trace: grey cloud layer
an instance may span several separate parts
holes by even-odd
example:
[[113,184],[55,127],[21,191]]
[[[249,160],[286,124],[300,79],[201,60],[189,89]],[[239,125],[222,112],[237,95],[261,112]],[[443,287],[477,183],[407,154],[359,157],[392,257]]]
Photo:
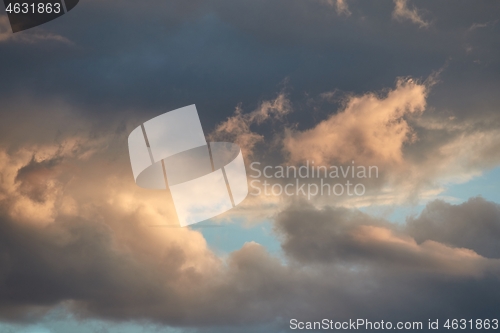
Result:
[[455,206],[442,201],[435,201],[429,204],[423,212],[417,218],[409,218],[408,223],[408,232],[420,243],[427,240],[436,241],[454,246],[472,249],[479,254],[488,258],[500,258],[500,244],[498,240],[500,236],[500,226],[499,205],[490,203],[480,198],[474,198],[461,205]]
[[[434,97],[437,103],[451,102],[456,113],[470,112],[463,107],[470,103],[480,113],[498,102],[494,89],[498,79],[498,50],[493,42],[499,25],[468,31],[472,25],[495,21],[499,4],[488,2],[475,6],[460,3],[453,6],[431,2],[421,2],[417,6],[429,12],[437,19],[429,29],[420,29],[413,24],[391,20],[394,4],[390,1],[375,4],[353,1],[348,3],[352,16],[339,16],[335,9],[320,1],[263,1],[217,1],[189,4],[177,1],[167,3],[155,1],[141,7],[132,2],[88,2],[80,4],[77,12],[43,26],[40,31],[61,35],[75,45],[47,41],[32,43],[18,43],[11,41],[0,43],[0,70],[7,78],[0,87],[4,97],[32,95],[51,96],[84,106],[89,117],[104,113],[117,117],[124,108],[135,107],[143,109],[145,113],[154,114],[159,109],[170,109],[195,102],[211,116],[204,116],[209,129],[229,115],[239,102],[250,109],[256,108],[260,99],[273,97],[281,81],[288,76],[295,93],[291,98],[304,104],[303,93],[315,95],[334,89],[359,93],[377,90],[392,85],[397,76],[425,77],[449,61],[448,71],[443,74],[444,85]],[[312,126],[305,104],[294,117],[304,127]],[[317,111],[320,118],[328,111],[321,108]]]

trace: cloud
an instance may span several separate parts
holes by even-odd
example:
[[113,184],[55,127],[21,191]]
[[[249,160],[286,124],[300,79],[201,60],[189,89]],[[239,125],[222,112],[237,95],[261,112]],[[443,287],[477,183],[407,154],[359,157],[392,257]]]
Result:
[[5,42],[11,41],[30,44],[46,41],[52,41],[66,44],[70,45],[74,44],[70,40],[60,35],[51,33],[45,32],[39,29],[35,29],[34,31],[29,31],[17,33],[12,33],[8,17],[7,15],[0,15],[0,43]]
[[234,115],[230,117],[225,121],[217,125],[215,129],[209,136],[210,140],[214,141],[221,140],[238,143],[246,155],[252,155],[256,144],[263,141],[264,137],[256,132],[252,131],[251,126],[260,125],[269,120],[282,120],[282,118],[292,111],[291,103],[284,93],[280,93],[274,100],[262,102],[256,110],[245,114],[239,105],[235,110]]
[[482,174],[485,170],[489,170],[500,164],[500,155],[494,147],[500,138],[500,134],[497,129],[498,123],[497,117],[491,115],[488,119],[458,120],[453,117],[440,116],[434,113],[415,119],[414,127],[418,140],[412,144],[405,147],[406,173],[407,177],[406,186],[406,190],[410,192],[421,191],[426,188],[443,189],[450,184],[464,183]]
[[[299,209],[290,208],[278,215],[276,226],[278,232],[284,236],[282,247],[287,254],[303,263],[308,264],[316,262],[336,262],[351,265],[357,263],[371,265],[376,264],[390,269],[426,272],[439,272],[443,274],[470,276],[481,275],[490,268],[498,269],[500,262],[490,261],[467,248],[455,248],[435,241],[427,240],[419,243],[402,229],[383,220],[377,219],[363,213],[342,208],[333,208],[327,207],[322,210],[306,206]],[[433,230],[425,229],[430,232]]]
[[351,14],[351,13],[347,4],[346,0],[336,0],[336,4],[335,2],[337,12],[339,15],[343,15],[350,16]]
[[335,7],[337,14],[340,15],[350,16],[351,14],[349,7],[346,0],[323,0],[324,2],[333,7]]
[[[126,158],[109,164],[109,151],[101,145],[92,155],[87,154],[88,148],[96,144],[91,140],[74,140],[79,145],[57,145],[37,147],[36,153],[29,154],[28,146],[21,151],[1,152],[3,165],[1,169],[2,181],[0,188],[0,228],[2,232],[0,250],[0,291],[4,316],[18,319],[34,309],[48,309],[64,301],[77,312],[103,315],[114,318],[135,315],[137,303],[160,302],[155,308],[157,320],[178,320],[182,309],[174,310],[181,304],[174,305],[175,299],[192,297],[185,294],[181,296],[169,289],[188,291],[193,288],[183,289],[182,283],[196,283],[197,275],[209,276],[219,261],[207,248],[205,241],[199,233],[179,228],[151,228],[152,225],[176,224],[175,209],[168,202],[167,192],[143,191],[135,187],[129,168],[119,171],[128,164]],[[17,305],[8,301],[18,299]]]
[[[480,256],[470,249],[453,247],[432,240],[419,244],[401,228],[359,212],[336,208],[318,209],[299,203],[279,214],[276,221],[276,230],[282,239],[286,262],[272,256],[261,245],[250,242],[224,259],[218,258],[207,248],[202,236],[197,232],[181,229],[144,228],[141,223],[153,216],[147,211],[119,204],[119,198],[106,201],[96,201],[88,217],[59,218],[52,224],[42,229],[29,227],[2,216],[0,220],[0,306],[3,317],[20,320],[33,309],[49,309],[58,304],[64,305],[79,317],[97,317],[118,320],[146,319],[165,324],[198,327],[250,325],[277,322],[279,318],[301,317],[310,320],[324,316],[334,310],[336,319],[348,318],[356,315],[394,320],[406,319],[411,308],[411,320],[418,320],[432,314],[435,318],[444,315],[442,308],[431,306],[456,296],[455,288],[461,288],[460,299],[446,311],[457,315],[481,312],[487,316],[498,292],[485,289],[498,283],[500,261]],[[475,303],[477,299],[483,299],[471,313],[468,302]]]
[[[498,128],[500,121],[497,116],[492,114],[474,119],[454,117],[452,111],[446,112],[428,104],[428,94],[436,86],[437,75],[432,75],[424,82],[412,79],[399,79],[394,88],[378,94],[371,92],[360,95],[349,95],[343,100],[339,110],[329,115],[310,129],[300,130],[287,126],[281,141],[284,155],[288,164],[297,165],[315,162],[315,165],[353,165],[376,166],[380,170],[378,179],[364,182],[368,193],[362,198],[352,198],[342,203],[348,206],[363,206],[373,204],[396,204],[409,201],[414,202],[433,200],[451,184],[464,183],[500,164],[500,154],[495,147],[500,139]],[[332,102],[332,93],[322,93],[319,98]]]
[[500,209],[499,205],[478,197],[472,198],[460,205],[452,205],[440,200],[429,203],[422,213],[417,217],[410,217],[407,222],[408,226],[408,232],[420,243],[427,241],[434,241],[453,246],[471,249],[484,257],[500,259],[500,244],[498,241],[500,238]]
[[321,122],[311,129],[301,132],[290,130],[284,139],[284,150],[289,156],[289,161],[293,163],[303,162],[308,160],[323,164],[334,162],[349,163],[353,160],[373,165],[389,165],[400,164],[403,160],[402,150],[404,145],[412,140],[412,131],[405,118],[408,114],[423,112],[426,106],[427,89],[425,85],[410,79],[398,81],[395,89],[389,91],[386,96],[379,96],[373,93],[349,97],[345,103],[345,107],[340,112],[331,115],[328,119]]
[[[456,296],[455,288],[461,288],[460,299],[449,310],[456,314],[472,315],[469,305],[482,298],[475,310],[487,315],[499,294],[478,288],[498,284],[499,261],[482,255],[473,248],[451,244],[440,239],[421,239],[406,229],[357,211],[331,207],[320,209],[298,202],[276,216],[276,232],[283,245],[284,257],[280,258],[270,255],[262,245],[251,242],[223,258],[212,252],[200,232],[179,228],[150,228],[151,225],[176,224],[175,212],[166,193],[136,188],[131,173],[125,144],[127,131],[137,125],[131,120],[122,131],[110,124],[103,134],[81,119],[78,124],[89,134],[76,136],[72,128],[60,134],[58,143],[47,140],[1,150],[0,226],[0,309],[4,319],[23,321],[30,312],[36,319],[57,305],[64,306],[80,318],[104,318],[119,321],[148,320],[169,325],[200,327],[235,326],[280,323],[280,318],[302,317],[311,320],[335,312],[336,319],[357,316],[402,319],[411,313],[414,319],[439,316],[443,313],[429,304],[440,304]],[[274,117],[278,103],[274,100],[246,116],[254,125]],[[490,202],[476,208],[485,212],[498,210]],[[40,206],[28,215],[19,213],[28,211],[30,205],[46,205],[47,214]],[[458,230],[469,233],[472,224],[464,222]],[[428,234],[426,225],[422,224],[420,233]],[[477,241],[486,237],[484,232],[479,234]],[[490,232],[491,242],[498,236]],[[433,215],[423,213],[420,219]],[[68,118],[60,117],[65,124]]]
[[78,172],[79,168],[75,165],[89,163],[89,159],[95,154],[106,148],[105,138],[93,138],[73,136],[59,138],[61,142],[49,144],[44,143],[25,145],[21,148],[13,148],[9,154],[6,147],[0,147],[0,155],[2,159],[0,163],[0,172],[2,176],[0,183],[0,205],[4,207],[4,212],[16,220],[35,224],[44,225],[54,222],[59,214],[71,214],[75,209],[74,197],[65,192],[66,183],[72,178],[72,172]]
[[35,156],[33,156],[32,160],[26,165],[19,169],[15,181],[19,186],[19,191],[33,201],[39,203],[44,203],[47,199],[46,193],[50,191],[53,184],[49,181],[53,176],[55,166],[59,163],[59,158],[55,157],[47,160],[39,161],[41,162],[35,160]]
[[394,10],[392,14],[393,18],[400,21],[405,20],[409,20],[414,23],[418,25],[422,28],[427,27],[431,24],[424,20],[416,7],[410,9],[408,6],[408,0],[394,0],[395,6]]

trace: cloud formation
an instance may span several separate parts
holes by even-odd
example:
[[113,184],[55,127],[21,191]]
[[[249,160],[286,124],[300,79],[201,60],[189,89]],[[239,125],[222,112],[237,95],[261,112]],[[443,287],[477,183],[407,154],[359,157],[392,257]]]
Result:
[[388,91],[386,96],[379,96],[373,93],[369,93],[361,96],[353,96],[348,98],[345,103],[345,107],[339,112],[331,115],[328,119],[321,122],[311,129],[301,132],[289,131],[284,139],[284,150],[288,155],[291,163],[303,162],[308,160],[323,164],[328,164],[333,162],[348,163],[354,160],[368,164],[391,165],[399,164],[403,162],[402,150],[404,145],[412,140],[412,131],[405,118],[408,114],[423,112],[426,106],[427,86],[410,79],[408,80],[399,80],[393,90]]
[[[351,202],[357,205],[382,204],[394,204],[408,201],[417,202],[421,200],[427,201],[435,198],[451,184],[464,183],[500,164],[500,155],[495,148],[500,139],[498,128],[499,118],[490,114],[483,119],[461,119],[431,107],[429,112],[428,100],[430,91],[434,88],[437,79],[437,75],[432,75],[424,82],[413,79],[399,79],[395,88],[378,93],[366,93],[362,95],[348,95],[343,100],[337,112],[331,113],[323,120],[308,129],[300,130],[288,126],[282,138],[282,148],[287,163],[297,165],[315,162],[316,165],[351,165],[378,166],[381,178],[367,185],[368,194],[361,201]],[[330,101],[333,93],[324,93],[319,96]]]
[[324,2],[333,7],[335,7],[337,14],[340,15],[350,16],[352,14],[350,10],[346,0],[323,0]]
[[452,246],[471,249],[483,257],[500,259],[500,245],[498,241],[500,237],[500,210],[498,205],[477,197],[470,200],[462,204],[455,206],[440,200],[429,203],[422,213],[417,217],[410,217],[407,222],[407,230],[415,239],[419,243],[430,241],[438,242]]
[[[135,186],[126,153],[126,138],[128,131],[137,125],[135,119],[104,126],[94,125],[78,115],[57,110],[59,122],[66,124],[78,124],[79,132],[70,126],[61,133],[33,132],[30,141],[19,144],[14,138],[19,134],[7,132],[11,140],[2,145],[0,197],[0,307],[4,319],[23,321],[27,313],[42,315],[55,306],[63,306],[82,318],[104,318],[121,321],[146,319],[157,323],[201,328],[238,325],[283,324],[279,319],[302,316],[306,320],[332,316],[331,310],[338,319],[359,316],[397,320],[436,317],[442,313],[436,304],[448,301],[459,287],[462,292],[450,310],[455,314],[473,315],[475,311],[486,316],[499,296],[488,289],[497,284],[500,268],[496,244],[500,235],[484,230],[496,230],[500,222],[499,205],[479,199],[456,206],[433,201],[422,214],[399,226],[354,210],[335,207],[316,208],[306,203],[296,202],[275,215],[275,230],[283,250],[283,258],[274,257],[261,245],[251,242],[224,257],[217,256],[209,247],[201,233],[187,229],[157,226],[176,224],[175,212],[166,193],[141,189]],[[389,117],[402,114],[420,114],[426,103],[426,87],[414,81],[405,81],[384,95],[354,96],[344,105],[350,116],[359,112],[367,118],[371,109]],[[290,115],[290,102],[280,95],[276,100],[261,103],[260,107],[247,115],[240,114],[222,128],[245,129]],[[388,124],[390,131],[403,140],[404,136]],[[396,123],[395,127],[413,132],[405,125]],[[429,128],[429,124],[422,121],[419,126]],[[469,305],[478,303],[472,313]]]
[[242,149],[246,156],[252,155],[256,144],[263,141],[264,137],[256,132],[252,131],[251,126],[260,125],[269,120],[282,120],[286,115],[292,111],[292,106],[290,101],[282,91],[274,100],[262,102],[257,109],[248,113],[244,113],[240,106],[237,107],[233,115],[223,122],[217,125],[215,129],[209,136],[210,140],[215,141],[219,140],[222,141],[236,142]]
[[424,20],[421,15],[419,11],[416,7],[410,8],[408,4],[408,0],[394,0],[395,7],[392,14],[393,18],[400,21],[404,20],[408,20],[417,25],[421,28],[427,27],[431,24]]
[[[412,195],[427,200],[439,194],[447,183],[464,182],[500,164],[498,102],[498,24],[498,2],[482,2],[477,4],[429,2],[417,6],[428,9],[438,24],[429,29],[406,29],[394,21],[405,20],[423,28],[431,26],[426,14],[405,1],[383,3],[328,1],[331,11],[318,1],[289,0],[265,1],[155,1],[138,7],[136,1],[90,1],[65,19],[43,26],[48,35],[10,34],[5,16],[0,17],[0,71],[5,76],[0,91],[0,314],[4,320],[37,321],[40,315],[59,304],[81,318],[104,318],[124,322],[139,320],[216,332],[255,331],[252,325],[272,322],[285,331],[287,318],[298,317],[303,320],[362,318],[400,320],[424,320],[452,315],[463,318],[497,316],[499,271],[499,205],[476,197],[459,206],[433,200],[422,213],[396,225],[353,209],[318,204],[254,199],[252,209],[232,210],[234,221],[260,214],[272,219],[283,253],[275,257],[263,246],[251,241],[232,253],[217,255],[200,232],[172,227],[178,221],[168,193],[139,189],[134,183],[127,156],[126,137],[130,130],[151,117],[187,104],[197,103],[204,127],[215,128],[212,139],[238,142],[252,158],[298,163],[310,158],[327,163],[368,163],[378,165],[383,179],[369,187],[363,205],[400,202]],[[448,58],[450,64],[440,77],[442,84],[431,87],[419,80],[401,80],[392,88],[396,76],[421,77],[443,66]],[[290,78],[289,89],[247,113],[233,105],[252,105],[273,93],[285,76]],[[316,97],[333,90],[351,92],[340,104]],[[80,47],[68,48],[62,43],[44,43],[62,34]],[[463,53],[464,40],[475,51]],[[357,206],[338,200],[335,205]]]
[[[498,270],[500,262],[493,260],[489,261],[469,248],[463,247],[456,247],[435,241],[439,236],[427,238],[419,237],[419,243],[403,228],[380,219],[375,218],[363,213],[342,208],[331,208],[327,207],[321,210],[305,205],[304,208],[297,209],[291,208],[280,214],[277,219],[276,228],[284,237],[282,245],[285,252],[303,263],[341,263],[352,265],[357,263],[369,265],[380,265],[388,269],[429,272],[462,276],[480,276],[489,269]],[[429,213],[440,202],[434,202],[428,205],[427,211],[411,223],[413,229],[421,228],[432,234],[432,228],[422,222]],[[450,218],[445,222],[449,228],[457,231],[457,233],[470,231],[474,227],[462,225],[463,229],[450,224],[454,221]],[[474,199],[498,213],[500,209],[494,204],[478,199]],[[448,205],[449,211],[458,211],[463,208],[469,210],[470,202],[461,206]],[[500,226],[500,221],[497,217],[493,223],[496,227]],[[497,234],[493,238],[498,239]]]
[[[59,210],[51,223],[42,225],[27,224],[5,214],[5,198],[1,201],[2,213],[0,220],[0,288],[2,317],[21,321],[25,314],[37,310],[39,315],[56,305],[63,304],[79,316],[119,320],[146,319],[170,325],[206,326],[274,323],[280,318],[304,317],[310,320],[327,315],[334,310],[337,319],[357,316],[380,317],[396,320],[407,318],[410,307],[413,320],[443,313],[428,305],[449,299],[455,288],[461,288],[460,300],[451,309],[457,314],[470,314],[468,303],[482,297],[482,303],[475,311],[488,315],[497,293],[476,288],[498,284],[500,265],[499,259],[479,254],[478,243],[488,238],[489,250],[499,251],[493,244],[500,236],[495,233],[479,233],[471,243],[442,239],[447,235],[434,231],[439,224],[445,224],[452,234],[467,234],[483,228],[470,222],[484,219],[488,225],[498,227],[500,212],[498,205],[479,199],[457,206],[431,203],[423,214],[410,222],[408,227],[398,226],[355,210],[329,207],[319,209],[302,202],[297,202],[277,215],[275,227],[287,260],[283,261],[269,254],[263,246],[251,242],[224,258],[217,257],[209,248],[199,232],[178,228],[149,228],[148,224],[163,224],[169,213],[161,208],[167,198],[135,188],[132,180],[126,183],[126,173],[113,174],[114,163],[95,172],[80,171],[69,181],[60,175],[56,176],[63,185],[62,196],[74,195],[78,213],[66,214]],[[17,173],[24,186],[37,186],[37,173],[71,164],[71,158],[34,162],[29,157]],[[83,183],[101,183],[101,193],[83,191]],[[19,188],[19,194],[32,201],[32,194]],[[463,216],[464,223],[454,224],[455,216]],[[408,302],[401,307],[401,296]]]

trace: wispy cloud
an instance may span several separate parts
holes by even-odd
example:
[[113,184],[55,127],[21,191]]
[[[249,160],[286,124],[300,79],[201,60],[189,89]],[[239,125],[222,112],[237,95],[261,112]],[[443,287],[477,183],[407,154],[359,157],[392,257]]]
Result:
[[394,0],[395,6],[394,10],[392,14],[393,18],[400,21],[405,20],[409,20],[414,23],[418,25],[422,28],[427,27],[431,24],[422,18],[420,11],[415,7],[410,8],[407,0]]
[[226,121],[220,123],[210,135],[211,140],[231,140],[239,144],[246,155],[252,155],[256,144],[263,141],[264,137],[251,129],[252,125],[259,125],[269,120],[281,120],[284,116],[292,111],[291,103],[283,91],[274,100],[262,102],[258,108],[251,112],[245,114],[239,105],[235,111],[233,116],[229,117]]
[[493,20],[495,21],[490,21],[483,23],[476,23],[472,24],[470,28],[467,30],[471,31],[475,31],[474,30],[488,27],[496,25],[498,22],[498,20]]
[[322,0],[322,1],[335,8],[338,15],[342,15],[349,16],[351,15],[351,10],[350,12],[349,7],[346,0]]

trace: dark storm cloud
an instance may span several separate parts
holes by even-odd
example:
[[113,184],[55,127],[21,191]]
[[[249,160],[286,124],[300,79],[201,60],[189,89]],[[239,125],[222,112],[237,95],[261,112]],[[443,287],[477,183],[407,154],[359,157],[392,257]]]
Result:
[[[495,20],[499,9],[496,3],[484,2],[480,5],[419,2],[418,7],[429,14],[431,25],[423,30],[410,22],[392,20],[393,1],[376,3],[349,1],[351,16],[339,16],[335,9],[323,1],[255,1],[165,2],[155,1],[140,5],[135,2],[84,2],[69,14],[40,28],[67,38],[74,46],[52,41],[32,43],[5,42],[0,44],[0,70],[6,78],[1,86],[4,97],[16,95],[54,96],[77,104],[86,109],[86,114],[118,113],[128,107],[152,113],[197,102],[203,111],[201,117],[209,129],[229,115],[240,101],[251,110],[257,106],[259,100],[273,97],[283,79],[288,78],[298,110],[294,117],[301,127],[313,126],[313,122],[304,95],[313,96],[336,89],[359,93],[391,86],[398,76],[425,77],[449,61],[449,66],[442,78],[444,82],[433,102],[442,107],[444,101],[451,103],[457,113],[470,112],[469,104],[477,112],[489,110],[498,102],[494,93],[498,70],[498,49],[493,42],[500,26],[492,25],[470,31],[471,26]],[[320,108],[317,112],[320,119],[332,110]]]
[[[311,206],[306,205],[302,208],[286,210],[279,215],[276,221],[276,227],[279,234],[283,236],[282,248],[290,256],[302,262],[329,262],[343,260],[349,261],[361,258],[372,259],[379,257],[380,253],[370,251],[374,249],[363,249],[348,232],[362,225],[379,226],[394,229],[390,224],[372,217],[359,211],[353,211],[343,208],[336,209],[327,207],[323,210],[318,210]],[[373,258],[366,257],[373,255]]]
[[80,315],[124,320],[147,319],[169,324],[198,325],[253,323],[273,321],[276,314],[282,312],[281,308],[297,296],[294,288],[305,283],[297,276],[290,278],[291,270],[280,265],[278,259],[272,259],[262,247],[250,244],[232,255],[228,263],[227,270],[201,276],[193,269],[182,269],[183,265],[189,264],[190,259],[180,244],[165,245],[160,258],[147,258],[115,249],[112,231],[104,224],[80,219],[59,221],[47,228],[34,230],[15,223],[2,216],[0,227],[0,266],[0,309],[4,320],[21,320],[35,309],[47,309],[64,301],[73,301],[72,311]]
[[[468,202],[465,207],[448,205],[449,211],[462,209],[466,214],[461,223],[456,223],[452,216],[446,216],[445,222],[440,215],[431,213],[442,203],[437,201],[430,204],[421,216],[410,224],[410,230],[417,230],[412,233],[407,232],[404,228],[359,212],[341,208],[326,208],[319,210],[307,205],[303,208],[286,210],[278,216],[276,226],[278,231],[283,237],[282,247],[287,254],[303,263],[325,262],[352,263],[360,262],[369,265],[389,266],[396,270],[423,270],[448,272],[453,275],[472,274],[476,271],[489,267],[496,273],[500,262],[487,260],[467,249],[475,249],[480,241],[486,239],[487,247],[498,241],[500,235],[493,233],[486,234],[500,224],[497,204],[485,201],[481,202],[490,209],[484,215],[489,217],[487,224],[478,225],[470,222],[481,217],[476,215],[477,210],[473,209],[475,199]],[[452,242],[448,240],[478,234],[480,229],[483,234],[477,235],[476,243]],[[433,222],[441,226],[441,233],[436,232]],[[420,227],[419,243],[412,237],[413,233],[417,235]],[[491,210],[495,210],[496,214],[491,215]],[[434,235],[426,238],[422,235]],[[444,240],[447,234],[449,238]]]
[[[80,220],[66,221],[63,230],[57,225],[41,230],[34,229],[13,223],[3,216],[1,226],[2,233],[0,245],[2,262],[0,290],[2,313],[16,312],[11,310],[18,309],[17,315],[21,317],[26,314],[30,307],[52,306],[65,299],[87,302],[110,308],[121,303],[132,305],[145,295],[150,303],[159,297],[166,298],[167,290],[157,289],[159,282],[154,276],[146,273],[151,271],[152,267],[145,268],[143,264],[131,260],[125,256],[117,254],[113,249],[112,234],[105,225]],[[182,255],[182,251],[173,251],[169,253],[171,262],[171,275],[175,275],[175,263]],[[167,297],[173,299],[173,294]],[[139,276],[138,272],[145,272]]]
[[[392,320],[404,318],[445,318],[449,316],[466,315],[491,316],[494,312],[491,308],[500,295],[495,291],[500,279],[500,261],[483,258],[468,249],[481,249],[480,239],[490,246],[494,241],[499,242],[499,235],[494,232],[486,235],[493,225],[497,227],[500,223],[497,204],[478,199],[473,199],[462,205],[445,205],[438,201],[430,203],[425,211],[407,226],[395,225],[360,212],[341,208],[330,208],[318,209],[300,202],[279,214],[276,220],[276,229],[282,240],[282,248],[290,258],[314,269],[332,267],[329,276],[337,287],[346,289],[341,292],[336,291],[335,301],[344,301],[349,309],[339,313],[351,316],[379,317]],[[428,236],[417,243],[413,237],[414,229]],[[449,239],[444,230],[437,227],[444,224],[448,227]],[[462,214],[461,221],[454,224],[454,216]],[[324,288],[325,294],[333,293],[334,288]],[[487,222],[474,223],[478,219],[487,219]],[[467,247],[463,239],[470,240]],[[341,276],[351,281],[343,281]],[[481,214],[480,209],[487,210]]]
[[428,204],[425,210],[417,217],[409,218],[408,222],[408,232],[420,243],[427,240],[431,240],[459,247],[469,248],[481,255],[490,258],[500,258],[500,205],[490,202],[478,197],[459,205],[454,205],[441,201],[435,201]]

